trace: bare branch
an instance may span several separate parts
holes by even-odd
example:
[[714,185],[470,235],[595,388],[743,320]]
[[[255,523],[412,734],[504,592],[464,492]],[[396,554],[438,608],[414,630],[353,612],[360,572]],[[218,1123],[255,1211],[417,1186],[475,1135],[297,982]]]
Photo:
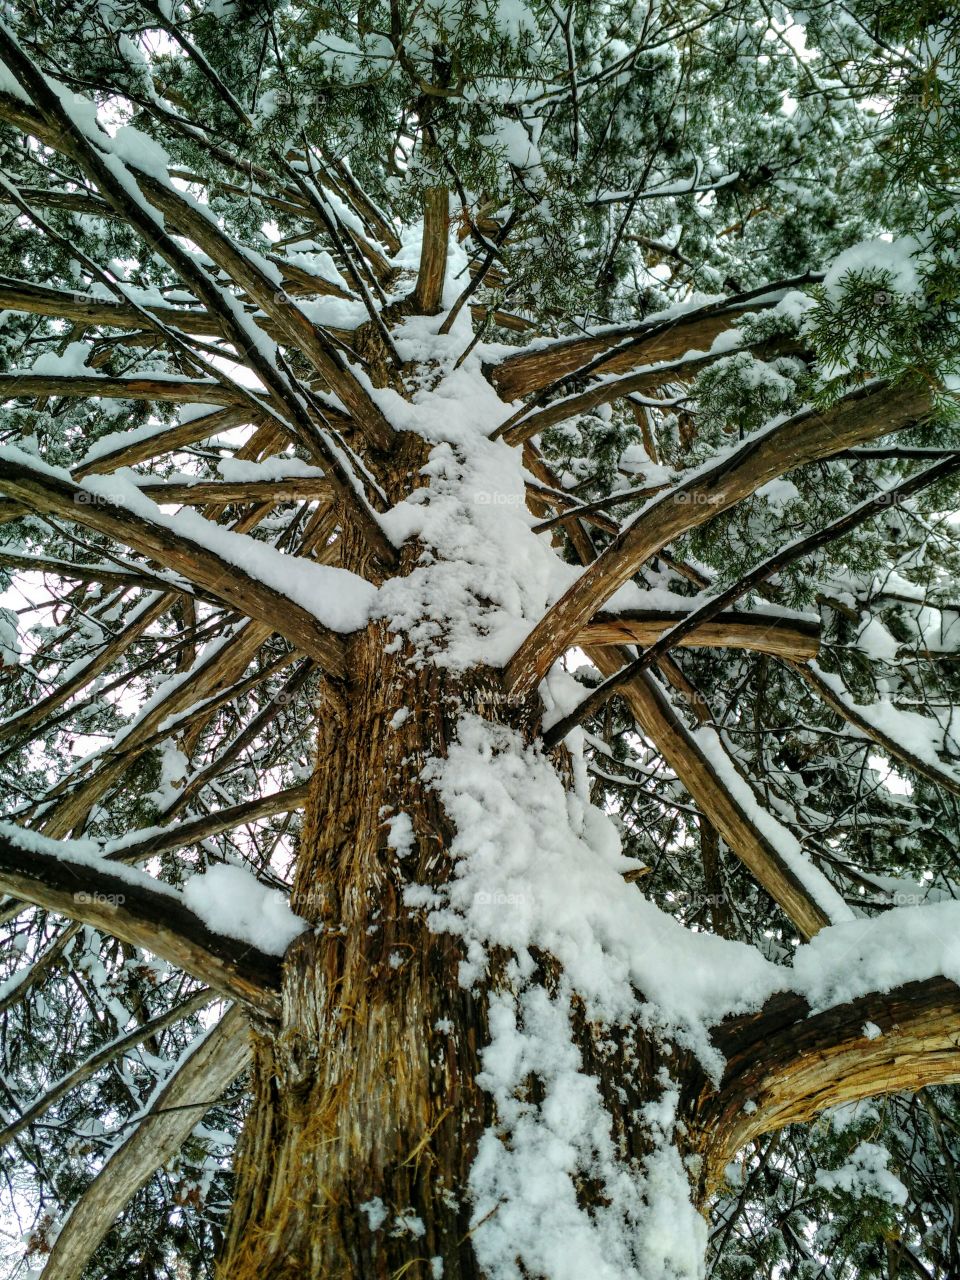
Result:
[[[760,610],[753,611],[730,610],[718,613],[712,620],[699,625],[675,642],[682,646],[740,648],[798,660],[817,656],[820,640],[820,627],[817,621],[786,617]],[[575,641],[578,645],[607,646],[631,643],[653,645],[669,629],[677,627],[691,615],[691,611],[650,609],[598,613],[578,634]]]

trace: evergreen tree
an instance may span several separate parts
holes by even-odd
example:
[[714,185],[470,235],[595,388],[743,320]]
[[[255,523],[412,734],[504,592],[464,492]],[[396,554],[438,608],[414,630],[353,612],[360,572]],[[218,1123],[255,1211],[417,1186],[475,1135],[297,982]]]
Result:
[[654,2],[195,0],[9,0],[0,13],[0,688],[0,925],[4,938],[0,990],[0,1256],[10,1277],[531,1280],[952,1277],[960,1274],[958,897],[960,343],[960,18],[948,4],[822,0],[803,11],[747,0]]

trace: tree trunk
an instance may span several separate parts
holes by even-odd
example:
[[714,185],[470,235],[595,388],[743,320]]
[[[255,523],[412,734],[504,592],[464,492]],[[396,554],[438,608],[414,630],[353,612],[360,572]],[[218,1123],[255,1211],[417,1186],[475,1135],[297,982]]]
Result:
[[[462,1195],[477,1139],[489,1117],[489,1103],[475,1083],[484,1025],[483,1004],[456,983],[460,954],[455,939],[428,931],[422,914],[403,905],[404,887],[415,880],[435,884],[449,875],[449,827],[435,799],[418,776],[428,755],[443,750],[463,697],[479,706],[485,678],[472,675],[469,690],[436,668],[408,665],[409,651],[391,652],[384,624],[376,622],[350,646],[350,679],[330,699],[323,722],[291,901],[294,910],[318,926],[298,939],[284,960],[283,1023],[277,1035],[258,1035],[253,1073],[253,1102],[240,1156],[236,1206],[221,1273],[232,1280],[340,1276],[390,1276],[414,1259],[444,1258],[447,1277],[476,1277],[468,1238],[470,1209]],[[403,829],[413,833],[409,852]]]
[[[420,773],[427,758],[444,754],[463,712],[523,721],[528,711],[505,700],[498,672],[478,670],[462,675],[410,662],[411,651],[391,645],[383,623],[375,623],[351,643],[349,677],[325,711],[291,904],[317,927],[295,941],[284,961],[282,1027],[256,1033],[251,1110],[238,1154],[236,1200],[218,1274],[226,1280],[276,1280],[443,1275],[444,1280],[473,1280],[483,1275],[474,1248],[469,1180],[480,1137],[496,1121],[492,1099],[479,1085],[491,990],[511,993],[502,956],[481,988],[466,989],[457,981],[464,950],[456,938],[429,930],[422,911],[404,905],[404,887],[414,882],[437,887],[452,875],[451,825]],[[644,1130],[629,1118],[662,1093],[652,1049],[639,1033],[602,1031],[575,1011],[573,1031],[585,1072],[596,1080],[620,1156],[640,1161],[649,1149]],[[576,1186],[580,1204],[602,1203],[603,1191],[585,1176]],[[543,955],[535,981],[550,992],[559,970]],[[414,845],[404,850],[404,818],[410,819]],[[531,1077],[528,1093],[535,1099],[540,1085]]]

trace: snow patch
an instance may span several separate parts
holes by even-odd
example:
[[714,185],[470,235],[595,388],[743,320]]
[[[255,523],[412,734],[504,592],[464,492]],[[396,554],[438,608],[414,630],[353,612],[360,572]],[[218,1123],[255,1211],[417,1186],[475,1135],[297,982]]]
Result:
[[184,884],[183,897],[186,903],[211,929],[226,936],[250,942],[268,954],[282,955],[291,941],[309,926],[292,912],[285,897],[278,891],[261,884],[251,872],[238,866],[221,864],[210,867],[206,873],[190,877]]

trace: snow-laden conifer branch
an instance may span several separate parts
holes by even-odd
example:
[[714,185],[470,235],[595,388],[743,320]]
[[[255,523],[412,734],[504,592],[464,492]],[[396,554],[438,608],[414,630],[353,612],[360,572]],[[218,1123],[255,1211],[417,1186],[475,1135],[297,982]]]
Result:
[[[715,734],[711,743],[712,753],[707,752],[695,733],[690,732],[660,685],[646,672],[626,684],[621,694],[639,730],[674,772],[699,809],[722,836],[726,844],[790,919],[802,937],[811,937],[835,918],[846,918],[846,907],[826,878],[810,864],[794,835],[759,805]],[[585,653],[603,675],[611,676],[627,663],[627,652],[614,646],[584,644]],[[547,486],[555,486],[557,478],[529,442],[526,447],[528,465]],[[587,564],[597,555],[583,531],[573,542],[582,563]],[[698,696],[693,708],[703,720],[702,700]]]
[[[689,730],[671,705],[667,695],[647,671],[623,686],[621,693],[640,730],[652,742],[704,814],[756,880],[778,904],[803,937],[810,938],[828,924],[849,916],[842,899],[821,871],[813,866],[794,835],[759,804],[713,729]],[[620,668],[623,657],[616,649],[587,647],[586,652],[601,672],[612,672]]]
[[302,808],[307,798],[308,784],[299,784],[274,793],[175,823],[138,829],[128,836],[105,842],[102,847],[102,856],[106,859],[130,863],[143,861],[156,855],[202,841],[220,833],[259,819]]
[[223,681],[238,678],[261,648],[272,629],[266,624],[246,621],[205,646],[190,665],[165,681],[149,703],[140,710],[134,721],[117,734],[107,747],[75,765],[30,808],[31,815],[41,814],[43,830],[49,835],[62,837],[84,822],[93,804],[112,787],[144,752],[167,721],[205,700],[220,689]]
[[225,336],[245,355],[267,391],[281,402],[299,439],[322,457],[373,545],[389,563],[393,553],[368,509],[360,486],[337,443],[329,440],[316,415],[308,390],[294,380],[274,344],[246,313],[227,289],[220,288],[205,271],[200,258],[181,245],[167,231],[166,218],[171,215],[222,270],[277,323],[288,340],[301,347],[379,446],[388,444],[392,430],[368,392],[321,333],[296,306],[292,306],[257,255],[237,249],[195,202],[188,201],[170,182],[165,159],[152,152],[145,160],[138,151],[118,150],[104,130],[68,110],[61,100],[63,90],[39,71],[6,28],[0,27],[0,52],[37,104],[45,126],[37,135],[73,157],[106,198],[153,250],[160,253],[208,310],[222,318]]
[[913,772],[956,795],[960,795],[960,768],[946,756],[946,741],[949,730],[934,717],[900,709],[886,702],[870,705],[859,704],[845,687],[841,677],[824,671],[815,663],[790,663],[796,672],[827,706],[865,738],[875,743],[891,758],[905,765]]

